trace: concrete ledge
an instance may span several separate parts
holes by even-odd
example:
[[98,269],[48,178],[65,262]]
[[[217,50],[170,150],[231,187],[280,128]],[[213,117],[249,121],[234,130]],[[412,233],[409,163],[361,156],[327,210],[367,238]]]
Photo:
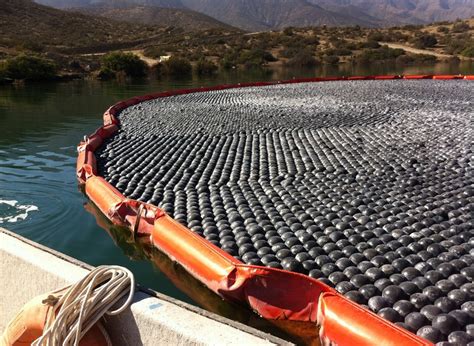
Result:
[[[187,304],[163,295],[154,296],[147,292],[140,291],[136,293],[134,302],[129,309],[119,316],[107,316],[105,324],[114,345],[155,345],[159,344],[186,345],[192,344],[207,345],[264,345],[289,344],[286,341]],[[57,289],[77,281],[89,272],[92,267],[81,262],[40,245],[0,228],[0,335],[8,323],[18,312],[25,303],[35,296]]]

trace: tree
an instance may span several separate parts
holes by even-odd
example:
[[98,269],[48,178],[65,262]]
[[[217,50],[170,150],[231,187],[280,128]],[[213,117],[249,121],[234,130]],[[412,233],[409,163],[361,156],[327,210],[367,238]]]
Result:
[[141,77],[146,74],[147,66],[145,62],[141,60],[138,56],[132,53],[116,52],[111,53],[107,54],[102,58],[101,65],[101,73],[103,77],[115,75],[118,73],[125,73],[126,76],[133,77]]
[[339,58],[338,56],[330,55],[326,55],[325,57],[324,55],[323,62],[326,64],[331,65],[335,65],[339,63]]
[[461,33],[466,32],[470,30],[470,27],[468,23],[464,22],[458,22],[453,25],[452,32],[457,33]]
[[429,34],[423,34],[416,37],[412,41],[416,48],[420,48],[421,49],[434,47],[438,42],[437,38],[433,35]]
[[294,28],[292,27],[286,27],[283,31],[283,33],[287,36],[293,36],[294,32]]
[[317,62],[313,55],[311,51],[305,50],[304,50],[294,56],[288,61],[286,65],[294,67],[302,67],[306,68],[315,67],[317,64]]
[[474,45],[472,45],[467,47],[461,52],[461,56],[462,55],[466,57],[474,58]]
[[450,32],[448,31],[450,31],[448,27],[442,26],[441,26],[437,28],[437,32],[443,33],[446,34]]
[[211,61],[204,59],[199,59],[195,67],[195,70],[198,75],[212,75],[216,73],[218,69],[217,65],[215,64]]
[[276,61],[277,59],[269,52],[259,48],[255,48],[250,50],[244,51],[240,55],[238,61],[239,63],[244,65],[247,67],[257,67],[265,64],[268,62]]
[[187,59],[179,57],[173,56],[162,64],[163,68],[162,69],[165,74],[176,77],[183,77],[191,75],[192,71],[192,65]]
[[7,60],[0,69],[0,74],[5,78],[30,80],[35,81],[52,79],[57,76],[57,66],[50,60],[38,56],[30,55],[21,55]]
[[356,59],[358,63],[369,63],[379,61],[393,60],[398,58],[400,56],[405,54],[404,50],[400,49],[392,49],[385,45],[378,49],[367,49],[363,51],[358,55]]

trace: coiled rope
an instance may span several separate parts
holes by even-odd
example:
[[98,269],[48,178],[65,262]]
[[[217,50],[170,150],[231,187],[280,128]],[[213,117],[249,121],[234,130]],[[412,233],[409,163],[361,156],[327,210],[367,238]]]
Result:
[[[135,282],[133,274],[127,269],[119,266],[99,266],[77,283],[66,288],[56,291],[48,297],[48,301],[52,304],[56,312],[59,308],[59,313],[54,318],[54,314],[46,322],[45,329],[42,336],[34,341],[33,345],[57,346],[62,345],[78,345],[81,339],[101,318],[105,314],[116,315],[122,312],[131,304],[135,291]],[[116,303],[128,294],[127,298],[121,307],[111,310]]]

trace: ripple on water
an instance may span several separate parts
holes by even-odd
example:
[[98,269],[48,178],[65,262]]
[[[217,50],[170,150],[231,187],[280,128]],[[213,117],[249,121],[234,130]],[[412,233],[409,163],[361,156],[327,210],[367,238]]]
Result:
[[20,204],[15,200],[0,200],[0,224],[8,222],[13,223],[27,219],[29,213],[33,211],[39,211],[38,207],[34,205],[24,205]]
[[[17,150],[20,148],[9,148],[14,150],[8,150],[6,155],[1,157],[0,164],[0,223],[9,228],[26,236],[30,235],[37,241],[43,242],[54,237],[64,229],[64,225],[74,222],[80,223],[78,210],[83,208],[78,198],[74,170],[74,158],[67,149],[64,153],[41,150],[37,151],[31,149],[24,152]],[[61,238],[63,242],[72,235],[62,231]]]

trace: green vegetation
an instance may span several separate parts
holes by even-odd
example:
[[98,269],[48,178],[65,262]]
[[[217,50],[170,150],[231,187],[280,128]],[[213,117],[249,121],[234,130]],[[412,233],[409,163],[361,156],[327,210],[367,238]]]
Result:
[[288,66],[294,67],[311,68],[316,66],[317,65],[317,61],[310,50],[304,50],[299,53],[300,54],[296,54],[285,64]]
[[190,62],[186,59],[179,57],[171,57],[170,59],[162,63],[159,68],[160,73],[170,76],[177,77],[183,77],[191,75],[192,71],[192,66]]
[[0,65],[0,79],[27,80],[34,81],[54,79],[57,75],[57,66],[50,60],[32,55],[29,56],[25,55],[20,55],[16,57],[8,59]]
[[453,33],[463,33],[468,31],[471,29],[468,23],[462,21],[458,21],[453,25],[452,30]]
[[429,34],[420,34],[422,35],[415,36],[412,42],[415,47],[420,49],[431,48],[437,45],[438,43],[436,36]]
[[449,28],[445,26],[441,26],[437,28],[437,32],[444,34],[446,34],[450,32]]
[[[473,58],[474,42],[474,19],[452,22],[446,22],[425,26],[414,25],[374,29],[358,27],[327,27],[287,28],[281,31],[246,33],[230,27],[220,27],[197,31],[186,31],[181,28],[168,27],[140,26],[89,17],[81,14],[68,14],[29,2],[27,8],[18,1],[9,0],[8,5],[12,8],[10,12],[0,12],[0,72],[0,79],[11,78],[12,73],[6,71],[6,62],[18,56],[31,56],[35,59],[45,59],[57,66],[61,76],[92,75],[101,78],[115,78],[144,76],[151,70],[156,71],[158,76],[172,76],[211,75],[225,69],[260,68],[273,68],[281,66],[309,68],[322,65],[353,64],[370,64],[388,61],[409,65],[434,63],[437,59],[429,52],[453,55],[445,60]],[[172,56],[169,61],[158,63],[151,69],[138,56],[125,53],[109,53],[130,50],[139,52],[147,58],[159,60],[163,56]],[[427,51],[422,55],[387,46],[387,44],[415,47]],[[38,12],[38,16],[27,16],[28,12]]]
[[461,55],[465,57],[474,58],[474,45],[473,45],[466,47],[461,53]]
[[147,66],[139,57],[134,54],[130,53],[117,52],[113,52],[103,56],[101,64],[101,69],[98,76],[102,79],[108,79],[118,75],[124,74],[129,77],[142,77],[146,75],[147,70]]
[[378,49],[367,49],[363,50],[361,54],[356,57],[356,61],[359,63],[365,63],[363,64],[371,63],[379,61],[383,61],[394,60],[401,56],[405,54],[404,50],[400,49],[392,49],[387,46],[383,46]]
[[323,57],[323,62],[328,65],[337,65],[339,63],[340,59],[338,56],[332,55],[327,55]]
[[437,60],[436,56],[423,54],[413,55],[407,55],[403,54],[405,55],[401,55],[396,58],[396,63],[402,65],[419,65],[432,64],[437,62]]
[[211,61],[204,59],[200,59],[197,63],[195,67],[195,70],[198,75],[212,75],[216,73],[218,69],[217,65]]
[[264,65],[269,62],[273,62],[277,60],[271,53],[260,48],[254,48],[246,51],[242,51],[238,57],[237,63],[242,65],[248,68],[255,67],[259,67]]

